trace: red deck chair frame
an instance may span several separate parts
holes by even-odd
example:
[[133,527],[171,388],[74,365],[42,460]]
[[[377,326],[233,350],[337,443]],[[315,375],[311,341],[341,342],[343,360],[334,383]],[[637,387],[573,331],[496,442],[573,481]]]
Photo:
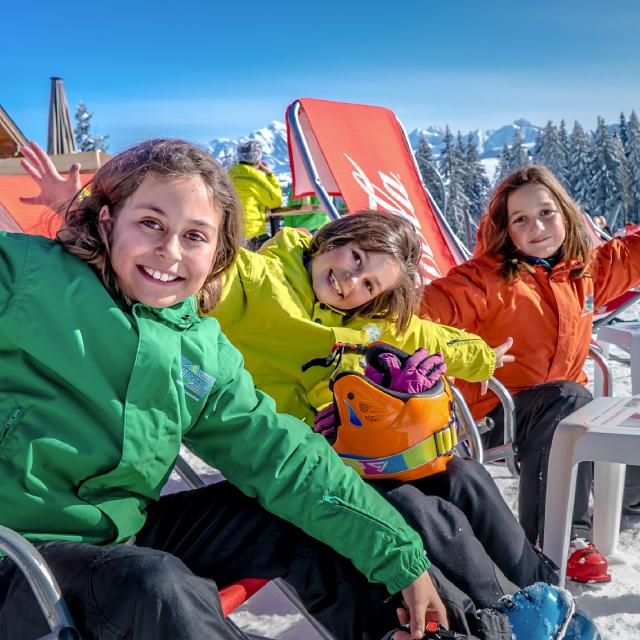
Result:
[[[316,194],[332,217],[337,218],[340,214],[330,196],[342,196],[349,213],[369,209],[399,215],[413,223],[420,237],[422,248],[421,274],[425,283],[444,275],[453,267],[469,257],[467,249],[454,234],[422,180],[405,129],[392,111],[381,107],[305,98],[294,101],[288,108],[286,115],[290,161],[293,181],[292,188],[294,198]],[[502,384],[492,378],[489,387],[499,397],[505,411],[505,440],[503,445],[483,452],[475,424],[460,392],[453,388],[474,457],[487,463],[503,458],[514,475],[519,472],[514,449],[516,423],[512,398]],[[603,373],[603,395],[608,395],[611,384],[610,370],[601,356],[595,352],[593,356]]]

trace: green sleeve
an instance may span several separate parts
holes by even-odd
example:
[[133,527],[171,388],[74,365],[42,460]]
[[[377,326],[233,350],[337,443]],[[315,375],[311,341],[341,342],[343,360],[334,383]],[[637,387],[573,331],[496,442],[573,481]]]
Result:
[[203,459],[217,468],[246,495],[256,498],[268,510],[289,521],[350,559],[370,581],[384,583],[392,594],[406,587],[425,571],[429,564],[419,537],[388,502],[344,464],[322,436],[314,433],[303,423],[288,415],[276,413],[273,400],[255,388],[248,372],[243,368],[240,354],[229,345],[228,369],[232,374],[209,399],[205,412],[198,422],[185,436],[185,442]]
[[22,281],[31,245],[27,236],[4,232],[0,232],[0,319],[3,324],[9,321],[12,307],[17,301],[20,282]]

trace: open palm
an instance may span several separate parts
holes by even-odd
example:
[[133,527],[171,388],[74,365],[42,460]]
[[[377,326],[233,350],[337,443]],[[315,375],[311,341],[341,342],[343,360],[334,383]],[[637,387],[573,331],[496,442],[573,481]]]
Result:
[[20,196],[21,203],[32,205],[43,205],[55,211],[60,213],[63,209],[74,197],[81,188],[81,184],[79,176],[80,164],[74,163],[70,166],[68,178],[63,178],[57,170],[49,157],[36,142],[31,141],[20,150],[24,157],[20,162],[23,168],[40,188],[40,193],[36,196],[30,197]]

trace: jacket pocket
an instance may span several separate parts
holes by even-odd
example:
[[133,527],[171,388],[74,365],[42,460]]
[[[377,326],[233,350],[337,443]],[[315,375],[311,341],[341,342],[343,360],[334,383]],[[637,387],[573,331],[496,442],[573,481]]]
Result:
[[338,508],[365,519],[370,522],[375,524],[384,529],[394,536],[397,534],[396,530],[386,522],[370,514],[338,497],[331,495],[323,495],[323,501],[338,507]]
[[22,407],[16,406],[10,411],[8,415],[5,419],[0,430],[0,444],[1,446],[6,437],[9,433],[20,421],[24,415],[24,411]]

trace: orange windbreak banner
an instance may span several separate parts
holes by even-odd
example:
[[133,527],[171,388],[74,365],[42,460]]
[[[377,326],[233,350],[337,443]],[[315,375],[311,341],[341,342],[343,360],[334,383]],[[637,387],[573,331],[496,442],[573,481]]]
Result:
[[[28,175],[0,175],[0,230],[21,232],[34,235],[41,235],[49,237],[54,237],[60,225],[60,220],[57,215],[43,206],[26,205],[20,202],[19,196],[36,196],[38,192],[38,187]],[[84,185],[92,178],[94,174],[81,174],[81,181]]]
[[[342,195],[349,212],[370,209],[399,214],[414,224],[421,238],[423,253],[421,269],[424,280],[428,282],[444,274],[461,259],[449,245],[421,182],[403,131],[394,113],[386,108],[313,99],[300,99],[299,118],[304,137],[321,180],[330,195]],[[314,190],[301,158],[301,150],[289,130],[289,147],[293,181],[293,198],[314,194]]]

